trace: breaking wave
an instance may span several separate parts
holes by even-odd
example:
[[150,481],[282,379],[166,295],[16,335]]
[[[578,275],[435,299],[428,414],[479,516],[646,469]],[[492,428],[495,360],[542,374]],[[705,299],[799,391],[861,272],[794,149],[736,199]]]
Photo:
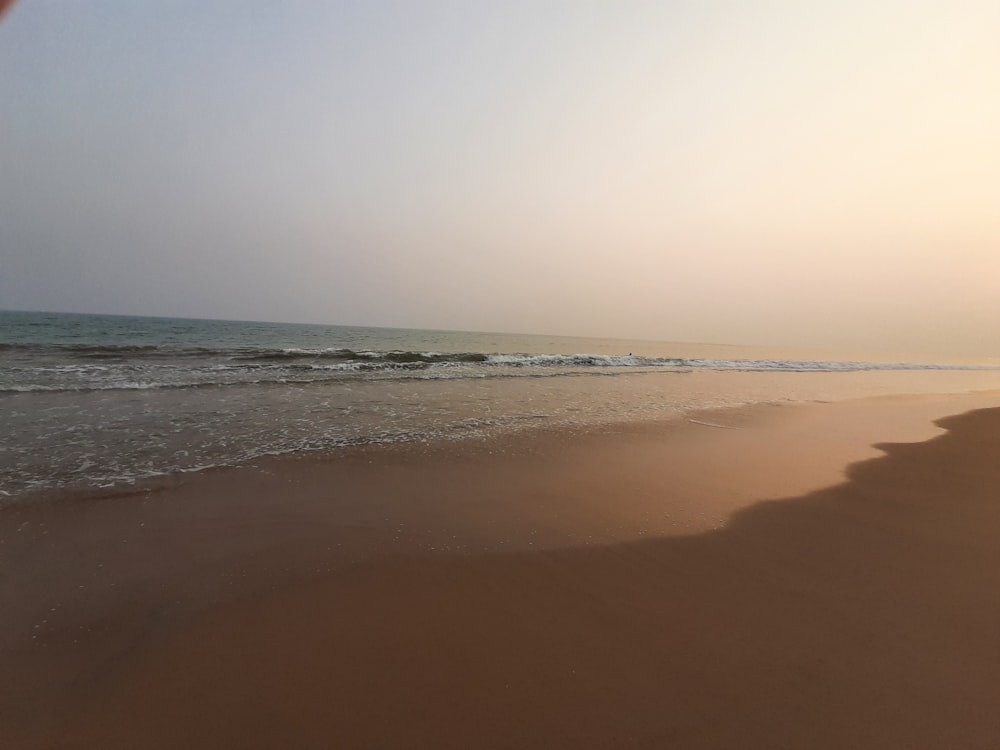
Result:
[[383,351],[342,348],[280,348],[230,347],[220,348],[130,344],[36,344],[0,342],[0,353],[57,357],[63,361],[104,359],[137,362],[145,360],[206,360],[238,367],[261,365],[310,366],[327,365],[365,366],[390,368],[400,365],[476,365],[521,368],[540,367],[607,368],[652,368],[656,367],[737,370],[828,371],[896,370],[970,370],[995,368],[974,365],[893,363],[859,361],[787,360],[727,360],[631,355],[490,353],[389,350]]
[[704,359],[626,355],[558,354],[352,350],[347,348],[309,349],[195,348],[131,345],[69,345],[38,347],[19,344],[3,344],[0,353],[13,352],[17,361],[0,373],[0,393],[127,390],[285,384],[296,385],[370,379],[426,379],[563,376],[568,375],[616,375],[639,372],[690,372],[698,370],[761,372],[832,372],[922,370],[976,370],[997,369],[983,366],[842,361]]
[[489,355],[478,353],[450,353],[399,351],[378,352],[372,351],[356,351],[349,349],[332,349],[318,350],[296,349],[284,349],[280,350],[267,350],[249,353],[238,353],[230,357],[235,361],[256,362],[295,362],[309,360],[327,360],[345,362],[380,362],[404,364],[415,363],[445,363],[450,362],[465,363],[484,362],[488,360]]

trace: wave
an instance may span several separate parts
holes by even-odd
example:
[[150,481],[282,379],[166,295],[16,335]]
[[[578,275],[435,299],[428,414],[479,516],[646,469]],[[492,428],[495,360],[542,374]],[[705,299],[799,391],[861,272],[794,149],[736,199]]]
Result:
[[811,360],[730,360],[632,355],[453,352],[402,350],[377,351],[346,348],[184,347],[166,345],[61,343],[44,345],[12,342],[0,344],[0,358],[5,351],[14,353],[0,373],[0,394],[43,392],[70,392],[219,387],[246,385],[299,385],[357,380],[528,377],[583,375],[613,375],[642,372],[689,372],[702,370],[758,372],[847,372],[881,370],[998,370],[995,366]]
[[0,344],[0,352],[23,352],[50,356],[57,355],[72,359],[114,359],[160,357],[180,358],[191,357],[210,357],[224,352],[225,350],[202,347],[179,347],[133,344],[58,344],[52,343],[44,344],[34,343],[9,342]]
[[393,350],[384,352],[368,351],[356,351],[344,348],[318,350],[296,349],[266,350],[251,353],[239,354],[229,357],[234,361],[257,362],[283,362],[309,360],[333,360],[357,362],[420,363],[430,364],[451,362],[462,363],[486,362],[489,355],[475,352],[449,353],[406,351]]
[[215,358],[238,362],[289,362],[309,360],[369,362],[422,363],[474,363],[487,361],[490,355],[478,352],[449,353],[393,350],[387,351],[354,350],[347,348],[306,349],[300,348],[208,347],[189,347],[162,345],[122,344],[48,344],[7,342],[0,344],[0,352],[18,352],[51,356],[61,356],[67,359],[143,359],[151,358],[166,359]]
[[7,342],[0,344],[0,352],[22,352],[64,356],[67,360],[80,359],[209,359],[239,367],[274,364],[288,366],[318,364],[372,365],[390,367],[394,365],[479,365],[523,368],[530,367],[697,368],[732,370],[832,371],[887,370],[920,370],[924,369],[957,370],[998,369],[994,367],[969,365],[864,362],[860,361],[727,360],[633,355],[495,353],[394,350],[379,351],[344,348],[283,348],[183,346],[140,344],[79,344],[73,343],[47,344]]
[[349,349],[308,350],[304,349],[278,349],[231,356],[232,361],[252,363],[276,363],[335,362],[391,366],[412,364],[441,365],[481,364],[488,366],[529,367],[629,367],[686,366],[688,361],[680,358],[661,358],[626,355],[558,354],[519,354],[464,352],[451,353],[416,351],[357,351]]
[[827,372],[894,371],[946,370],[952,371],[996,370],[1000,368],[986,366],[915,363],[890,363],[855,361],[831,361],[747,360],[715,360],[691,359],[685,361],[687,366],[696,369],[731,370],[742,371]]
[[0,394],[35,393],[82,393],[100,391],[110,391],[179,390],[241,386],[280,385],[303,385],[315,383],[328,383],[332,380],[328,378],[263,378],[235,381],[167,382],[120,381],[72,386],[74,385],[17,384],[0,386]]
[[356,351],[349,349],[308,350],[300,349],[283,349],[230,356],[231,361],[249,363],[281,363],[291,367],[312,367],[316,368],[339,367],[344,369],[371,370],[429,366],[470,365],[511,368],[644,368],[736,370],[745,371],[834,372],[880,370],[987,370],[999,368],[971,365],[904,363],[888,363],[857,361],[760,360],[723,360],[631,355],[490,353],[467,352],[451,353],[408,351]]

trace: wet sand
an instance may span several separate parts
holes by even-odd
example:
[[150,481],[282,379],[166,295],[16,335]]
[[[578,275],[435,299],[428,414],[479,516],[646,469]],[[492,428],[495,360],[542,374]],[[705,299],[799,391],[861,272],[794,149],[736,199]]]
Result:
[[39,503],[0,510],[0,661],[0,747],[8,748],[369,748],[652,747],[705,748],[995,748],[1000,740],[1000,408],[998,394],[896,398],[711,412],[684,420],[571,434],[539,431],[494,441],[354,450],[333,459],[288,459],[178,480],[143,493]]

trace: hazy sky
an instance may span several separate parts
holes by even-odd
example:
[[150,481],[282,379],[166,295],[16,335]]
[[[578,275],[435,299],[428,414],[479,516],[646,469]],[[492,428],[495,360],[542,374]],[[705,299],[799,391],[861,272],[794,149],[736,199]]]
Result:
[[0,19],[0,308],[258,319],[877,349],[1000,356],[1000,1],[934,0],[568,2],[376,2],[21,0]]

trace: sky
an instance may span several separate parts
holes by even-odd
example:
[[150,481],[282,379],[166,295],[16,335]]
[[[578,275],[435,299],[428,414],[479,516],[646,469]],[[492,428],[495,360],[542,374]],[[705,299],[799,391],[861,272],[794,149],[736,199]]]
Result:
[[0,18],[0,308],[480,330],[1000,357],[1000,4],[993,0],[690,1],[389,2],[20,0]]

